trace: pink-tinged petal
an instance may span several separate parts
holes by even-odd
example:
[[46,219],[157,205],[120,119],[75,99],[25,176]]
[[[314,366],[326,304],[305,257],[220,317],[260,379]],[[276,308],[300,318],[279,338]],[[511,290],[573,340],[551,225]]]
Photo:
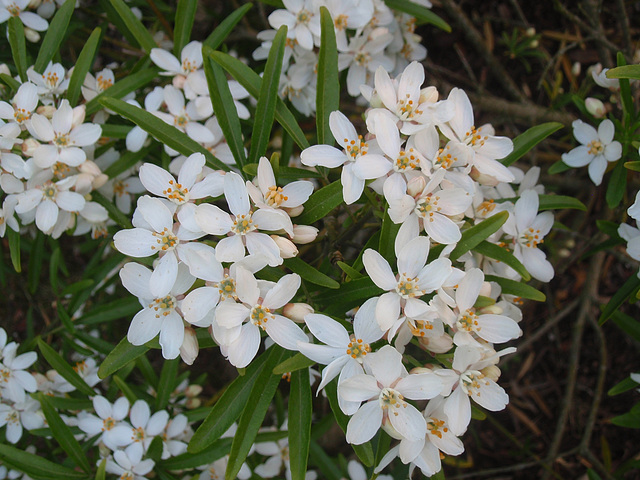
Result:
[[181,72],[182,68],[180,62],[175,56],[161,48],[153,48],[150,53],[150,59],[159,67],[165,71],[172,73],[176,73]]
[[459,227],[454,222],[444,215],[439,214],[435,214],[427,220],[425,219],[424,223],[425,231],[435,242],[446,245],[454,244],[461,239],[461,233]]
[[357,201],[361,196],[364,190],[365,180],[358,177],[353,171],[354,163],[350,162],[344,166],[341,175],[341,182],[343,186],[343,197],[346,204],[350,205]]
[[168,295],[175,283],[178,273],[178,263],[175,253],[171,251],[162,256],[153,271],[150,281],[150,289],[155,298],[160,298]]
[[462,389],[459,385],[445,401],[444,411],[449,421],[449,426],[452,433],[457,436],[462,435],[466,430],[471,418],[471,409],[469,397]]
[[267,292],[262,303],[266,307],[272,310],[275,310],[282,307],[291,300],[298,290],[301,283],[301,277],[294,273],[286,275],[279,279],[275,286]]
[[604,156],[607,161],[610,162],[620,159],[622,152],[622,146],[619,141],[615,141],[605,146]]
[[302,163],[307,166],[318,166],[318,165],[330,168],[335,168],[343,165],[347,158],[344,152],[334,147],[327,145],[315,145],[317,146],[312,146],[302,151],[300,157]]
[[119,274],[123,285],[130,293],[139,298],[151,300],[153,297],[149,289],[149,284],[151,276],[151,271],[147,268],[134,262],[129,262],[120,270]]
[[452,268],[451,261],[447,258],[439,258],[428,264],[421,270],[418,276],[419,282],[418,287],[428,293],[433,292],[442,286],[452,272]]
[[588,172],[589,176],[595,185],[598,186],[602,183],[603,176],[607,168],[607,162],[603,155],[597,155],[593,160],[588,167]]
[[481,269],[474,268],[469,270],[459,284],[459,286],[456,292],[456,302],[460,311],[465,311],[473,307],[480,293],[484,280],[484,274]]
[[162,354],[165,359],[171,359],[175,358],[179,355],[179,351],[184,339],[184,324],[182,318],[174,311],[173,311],[164,318],[160,333],[159,342],[162,348]]
[[217,206],[205,203],[196,207],[195,214],[196,221],[202,231],[212,235],[225,235],[231,230],[233,223],[229,214],[218,207]]
[[366,249],[363,255],[363,263],[368,274],[377,286],[384,290],[391,290],[395,289],[397,282],[389,264],[380,253],[372,249]]
[[324,344],[334,347],[342,349],[342,355],[346,352],[346,347],[350,341],[348,332],[340,323],[323,314],[312,314],[306,314],[304,319],[306,324],[313,335]]
[[594,140],[598,140],[598,134],[596,130],[591,126],[587,124],[580,120],[575,120],[572,124],[574,137],[578,140],[581,144],[586,145]]
[[[323,345],[312,344],[304,342],[300,342],[297,346],[298,351],[308,358],[318,363],[325,365],[332,365],[336,361],[337,363],[332,367],[337,369],[327,382],[334,378],[350,357],[345,354],[345,348],[341,348]],[[336,368],[338,364],[341,368]],[[323,379],[325,374],[323,372]],[[324,369],[327,370],[328,367]]]
[[155,195],[163,197],[167,197],[167,189],[171,186],[170,182],[175,183],[174,177],[164,169],[156,165],[149,163],[145,163],[140,167],[139,174],[140,180],[146,189]]
[[395,410],[391,409],[390,410],[389,420],[394,429],[404,437],[411,441],[418,441],[425,438],[426,430],[426,422],[423,416],[416,408],[409,404],[404,408],[398,406]]
[[342,381],[340,384],[340,396],[346,400],[356,402],[362,402],[379,396],[381,389],[373,376],[369,375],[358,374]]
[[140,228],[132,228],[134,229],[122,230],[114,234],[114,244],[116,249],[125,255],[138,258],[154,255],[157,251],[153,248],[156,244],[156,238],[150,231]]
[[230,172],[224,176],[224,194],[230,209],[233,214],[237,216],[249,214],[250,207],[248,193],[244,181],[240,175]]
[[236,303],[232,300],[226,300],[218,305],[216,312],[216,323],[222,327],[227,328],[233,328],[242,324],[245,319],[249,316],[250,312],[249,308],[248,308],[242,304]]
[[381,155],[371,153],[362,156],[357,159],[353,167],[353,172],[358,178],[367,180],[368,179],[376,179],[385,176],[393,167],[391,162],[385,157]]
[[503,315],[485,314],[478,317],[479,328],[477,334],[486,341],[493,343],[503,343],[516,338],[522,335],[522,331],[516,322],[512,319]]
[[245,248],[242,241],[242,237],[238,235],[224,238],[216,245],[216,259],[221,262],[235,262],[241,260],[245,255]]
[[135,314],[130,325],[127,336],[129,342],[134,345],[142,345],[156,337],[160,331],[162,324],[162,319],[158,317],[153,309],[147,308]]
[[401,250],[398,256],[398,272],[409,278],[416,277],[422,268],[425,266],[430,248],[430,242],[427,237],[421,236],[423,237],[417,237],[408,242]]
[[48,233],[54,226],[58,218],[59,210],[55,203],[45,198],[38,206],[36,212],[36,226],[43,232]]
[[479,394],[474,394],[472,398],[477,403],[488,410],[493,411],[499,411],[505,408],[509,401],[509,397],[503,388],[490,379],[484,377],[481,381]]
[[367,356],[366,362],[365,366],[370,370],[380,384],[386,388],[400,378],[408,374],[402,363],[402,356],[393,346],[386,345],[378,351]]
[[571,167],[577,168],[582,167],[588,164],[594,157],[594,155],[589,153],[589,148],[581,145],[562,155],[562,161],[567,165]]
[[248,323],[242,326],[241,332],[237,340],[232,343],[228,348],[228,359],[232,365],[238,368],[244,368],[253,360],[259,348],[261,340],[259,328],[251,323]]
[[600,141],[604,144],[609,144],[612,142],[615,132],[615,128],[613,122],[608,119],[604,119],[600,124],[597,131]]
[[286,349],[297,351],[298,342],[304,342],[309,339],[299,326],[289,319],[280,315],[275,315],[264,324],[267,333],[275,343]]
[[358,445],[369,441],[376,433],[379,429],[382,423],[383,413],[378,402],[374,400],[363,405],[350,420],[347,426],[346,439],[349,443]]
[[400,303],[401,297],[395,292],[388,292],[380,296],[377,301],[375,314],[376,320],[380,328],[385,331],[392,327],[400,315],[401,307]]
[[421,400],[434,398],[439,394],[442,389],[443,384],[441,379],[433,373],[426,373],[422,374],[411,374],[401,379],[394,388],[402,394],[406,398],[414,400]]

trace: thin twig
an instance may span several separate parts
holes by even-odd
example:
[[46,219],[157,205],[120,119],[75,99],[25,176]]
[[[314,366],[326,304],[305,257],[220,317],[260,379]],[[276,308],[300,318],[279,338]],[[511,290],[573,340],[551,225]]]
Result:
[[[587,17],[590,21],[596,35],[601,38],[606,38],[602,24],[600,20],[601,4],[598,0],[584,0],[583,4],[585,12],[587,13]],[[613,62],[610,51],[604,47],[603,43],[597,42],[596,46],[599,56],[605,65],[609,66],[613,66]]]
[[162,13],[155,4],[154,0],[147,0],[147,2],[150,6],[170,38],[173,39],[173,30],[170,24]]
[[623,36],[623,39],[625,47],[625,54],[628,56],[632,55],[633,51],[631,38],[630,29],[629,17],[626,11],[625,4],[624,0],[616,0],[616,12],[618,21],[620,24]]

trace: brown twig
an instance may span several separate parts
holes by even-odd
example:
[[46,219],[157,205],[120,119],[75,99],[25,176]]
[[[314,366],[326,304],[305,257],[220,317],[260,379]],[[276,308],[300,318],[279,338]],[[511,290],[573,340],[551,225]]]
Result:
[[173,30],[170,24],[162,13],[155,4],[154,0],[147,0],[147,2],[160,22],[167,33],[172,40],[173,38]]
[[507,116],[511,118],[523,121],[528,125],[535,125],[543,122],[556,121],[568,126],[575,120],[574,116],[568,113],[557,111],[552,111],[547,108],[538,106],[529,102],[523,104],[506,100],[489,95],[482,95],[471,93],[467,93],[473,104],[475,109]]
[[630,29],[629,17],[626,10],[624,0],[616,0],[616,12],[618,21],[621,27],[623,39],[625,47],[625,53],[627,56],[631,56],[633,52]]

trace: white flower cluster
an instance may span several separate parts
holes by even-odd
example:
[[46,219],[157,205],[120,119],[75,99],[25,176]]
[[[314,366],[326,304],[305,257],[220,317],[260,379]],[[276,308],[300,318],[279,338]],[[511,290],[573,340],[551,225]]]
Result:
[[[268,22],[273,29],[260,32],[257,37],[263,43],[253,54],[255,60],[266,59],[277,29],[285,24],[288,28],[288,39],[285,51],[285,58],[280,85],[281,96],[290,100],[292,104],[300,113],[310,117],[315,111],[318,52],[320,45],[320,7],[327,7],[333,19],[339,56],[338,61],[339,71],[347,70],[347,92],[354,97],[359,97],[361,85],[372,83],[374,73],[380,65],[388,72],[399,73],[409,62],[423,60],[428,52],[421,42],[421,37],[415,33],[415,18],[403,13],[394,12],[381,0],[283,0],[285,9],[278,9],[269,15]],[[414,2],[430,8],[430,2],[422,0]]]

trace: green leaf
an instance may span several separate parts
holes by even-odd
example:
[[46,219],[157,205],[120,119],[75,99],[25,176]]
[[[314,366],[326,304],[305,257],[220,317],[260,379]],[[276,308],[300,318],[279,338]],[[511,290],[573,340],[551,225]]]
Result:
[[221,437],[236,420],[242,412],[244,405],[248,403],[252,389],[256,380],[262,372],[269,352],[267,351],[257,358],[253,360],[242,376],[238,376],[226,389],[211,409],[209,414],[194,434],[188,446],[188,452],[195,453],[202,451]]
[[220,46],[235,26],[244,16],[252,6],[252,3],[247,3],[233,12],[220,23],[207,38],[203,43],[203,46],[207,46],[214,50]]
[[326,186],[321,188],[313,193],[305,204],[305,208],[302,214],[296,218],[296,223],[309,225],[324,217],[335,208],[343,202],[342,186],[341,181],[338,180]]
[[95,480],[105,480],[106,478],[106,458],[100,462],[100,463],[96,473]]
[[556,162],[552,165],[551,166],[548,171],[549,174],[555,174],[562,173],[571,169],[572,167],[569,166],[560,160]]
[[137,399],[137,395],[122,378],[118,375],[114,374],[111,378],[124,395],[129,401],[132,405]]
[[97,306],[91,309],[84,315],[78,319],[75,323],[84,325],[103,324],[120,318],[132,316],[140,310],[140,304],[137,298],[133,297],[127,297]]
[[[122,125],[106,124],[102,124],[102,136],[111,139],[125,139],[128,134],[133,128],[129,125]],[[134,153],[132,152],[126,152],[129,153]]]
[[627,177],[628,170],[624,166],[624,162],[619,161],[614,168],[607,186],[606,197],[607,204],[611,210],[612,209],[616,208],[622,200],[626,191]]
[[49,461],[40,455],[29,453],[22,449],[7,445],[0,444],[0,461],[7,466],[14,469],[22,472],[37,480],[47,480],[56,479],[65,480],[79,478],[86,478],[86,473],[60,465],[59,463]]
[[340,90],[338,66],[338,51],[336,41],[334,22],[328,9],[323,6],[320,10],[321,43],[319,51],[317,71],[316,118],[317,140],[319,144],[333,145],[334,141],[329,124],[329,117],[332,111],[339,110]]
[[317,363],[314,361],[309,359],[300,353],[296,353],[294,356],[286,360],[274,367],[273,372],[274,375],[281,375],[294,372],[314,365]]
[[618,426],[629,428],[640,429],[640,415],[630,412],[625,414],[615,417],[611,419],[611,423]]
[[524,283],[496,276],[487,275],[485,278],[486,281],[492,281],[498,283],[502,289],[502,293],[513,295],[522,298],[542,302],[546,301],[546,297],[543,293],[531,286]]
[[279,99],[278,93],[283,62],[285,45],[287,34],[287,28],[284,24],[278,30],[273,40],[267,59],[258,97],[257,102],[251,139],[250,151],[248,159],[250,163],[258,163],[260,157],[266,155],[267,146],[271,137],[271,133],[275,116],[276,103]]
[[221,67],[211,60],[210,55],[212,51],[207,47],[203,47],[204,68],[211,100],[214,111],[229,147],[238,167],[242,169],[247,162],[245,154],[244,142],[240,122],[234,102],[230,91],[229,84]]
[[70,79],[67,91],[66,96],[71,106],[77,105],[81,92],[81,88],[85,80],[87,74],[90,70],[100,43],[101,34],[101,30],[98,26],[93,31],[85,43],[81,51],[75,64],[73,72]]
[[611,69],[606,72],[606,78],[619,78],[636,79],[640,79],[640,65],[628,65],[616,67]]
[[54,407],[58,409],[71,410],[87,410],[93,408],[91,400],[74,398],[56,397],[55,396],[51,397],[48,396],[48,400],[50,404]]
[[[337,394],[337,380],[334,379],[326,385],[324,390],[329,401],[331,409],[338,424],[344,433],[346,433],[349,417],[342,412],[338,403]],[[363,464],[368,467],[373,466],[375,458],[371,442],[367,442],[360,445],[351,445],[353,449]]]
[[630,337],[634,339],[636,342],[640,342],[640,322],[632,317],[623,313],[619,311],[615,311],[611,317],[612,321],[622,330]]
[[340,469],[337,464],[335,459],[329,456],[315,440],[312,440],[310,444],[310,452],[311,460],[313,463],[320,471],[323,475],[321,478],[328,480],[340,480],[344,478]]
[[197,8],[197,0],[179,0],[176,9],[174,24],[173,37],[174,46],[173,51],[176,57],[180,59],[182,50],[189,42]]
[[264,368],[257,378],[249,396],[251,401],[247,402],[238,421],[238,426],[233,439],[225,476],[225,480],[232,480],[236,478],[237,474],[245,461],[264,419],[282,376],[272,374],[272,369],[284,359],[288,352],[277,345],[269,347],[268,355],[264,364]]
[[299,258],[295,257],[284,260],[284,265],[293,272],[298,274],[301,278],[310,282],[311,283],[333,289],[337,289],[341,286],[337,281],[319,271]]
[[342,315],[351,308],[355,307],[364,299],[379,295],[384,292],[368,277],[362,277],[342,284],[339,289],[317,295],[315,299],[319,304],[325,306],[325,313],[331,314],[333,313]]
[[26,72],[28,63],[26,49],[25,37],[23,24],[19,17],[11,16],[8,21],[7,28],[7,34],[15,67],[22,82],[27,82],[27,76]]
[[278,177],[280,179],[292,179],[296,180],[300,179],[317,178],[321,178],[322,176],[320,173],[306,169],[301,168],[289,167],[281,165],[279,168]]
[[499,161],[508,167],[519,159],[547,137],[558,130],[563,128],[563,124],[556,122],[550,122],[532,127],[516,137],[513,141],[514,148],[512,152],[504,158]]
[[610,389],[607,393],[608,396],[614,396],[628,391],[639,387],[639,384],[636,382],[629,376],[620,382]]
[[162,410],[167,407],[171,393],[175,386],[175,380],[177,376],[180,359],[176,358],[171,360],[165,360],[161,373],[158,385],[156,399],[156,411]]
[[135,15],[125,2],[122,0],[110,0],[111,5],[117,12],[127,29],[136,40],[141,48],[147,53],[150,53],[153,48],[157,48],[157,44],[150,32]]
[[389,8],[403,12],[415,17],[418,22],[432,24],[438,28],[447,32],[450,33],[451,29],[450,25],[437,15],[427,8],[406,0],[384,0],[384,2]]
[[101,205],[105,208],[110,218],[115,222],[123,229],[128,229],[132,228],[131,220],[130,222],[129,217],[119,210],[114,202],[106,198],[103,194],[96,190],[91,193],[92,200]]
[[75,9],[76,0],[66,0],[62,6],[57,11],[50,23],[46,33],[42,41],[38,55],[34,65],[34,70],[39,73],[43,73],[50,61],[53,59],[54,55],[60,51],[60,47],[67,30],[71,17]]
[[640,171],[640,161],[629,161],[631,162],[626,162],[625,161],[624,166],[626,169],[638,172]]
[[291,376],[289,404],[288,409],[288,430],[290,461],[290,465],[292,480],[304,480],[307,468],[311,430],[312,408],[312,397],[309,372],[308,368],[305,368],[292,372]]
[[599,318],[599,325],[603,325],[617,310],[620,306],[640,288],[640,280],[636,274],[632,274],[616,292],[612,297],[609,302],[605,305]]
[[15,92],[19,89],[20,85],[20,83],[12,77],[11,76],[4,73],[0,73],[0,80]]
[[71,430],[62,419],[56,410],[49,401],[49,397],[41,392],[38,392],[36,396],[40,404],[48,425],[55,439],[63,449],[75,463],[87,473],[91,472],[91,467],[89,461],[82,448],[74,436]]
[[[241,61],[221,52],[215,51],[211,53],[211,58],[220,65],[251,94],[254,98],[258,98],[261,87],[262,80],[259,75]],[[281,99],[278,99],[276,103],[275,118],[301,149],[308,148],[309,144],[293,113],[289,110]]]
[[464,231],[461,236],[460,240],[448,257],[453,261],[457,259],[466,252],[473,249],[492,234],[499,230],[506,221],[509,215],[508,211],[502,211],[488,218]]
[[219,160],[214,157],[209,151],[197,142],[189,137],[183,132],[172,126],[145,110],[129,104],[121,100],[108,97],[100,98],[100,103],[104,106],[127,118],[159,140],[159,141],[182,154],[188,156],[196,152],[203,153],[208,163],[222,170],[229,171],[229,167]]
[[91,100],[86,105],[86,115],[90,116],[102,108],[100,101],[104,98],[113,98],[118,99],[123,97],[129,93],[140,89],[146,86],[152,81],[157,79],[159,70],[157,67],[148,68],[127,76],[116,82]]
[[5,231],[7,232],[10,254],[11,259],[14,270],[18,273],[22,272],[21,271],[21,257],[20,248],[21,238],[20,233],[15,231],[10,227]]
[[539,211],[542,211],[556,209],[575,209],[585,211],[587,210],[586,206],[580,201],[574,197],[559,195],[539,195]]
[[532,278],[524,266],[510,251],[495,244],[485,241],[480,242],[473,250],[483,255],[499,261],[507,265],[517,272],[525,281],[529,281]]
[[47,344],[40,338],[38,338],[37,343],[40,351],[49,364],[64,378],[80,392],[86,395],[91,396],[95,395],[95,392],[84,380],[52,347]]
[[30,293],[34,294],[37,292],[40,282],[43,260],[45,251],[44,244],[44,235],[38,230],[36,237],[31,246],[30,251],[27,274],[28,274],[28,284]]
[[337,264],[350,279],[354,280],[360,278],[361,278],[365,275],[362,274],[357,270],[345,263],[338,260]]
[[140,356],[145,354],[150,348],[144,345],[140,346],[133,346],[125,336],[113,350],[103,361],[98,370],[98,376],[103,379],[116,372],[123,367]]
[[614,222],[602,220],[596,220],[596,225],[599,230],[609,236],[616,239],[620,239],[621,238],[618,233],[619,224]]
[[395,248],[395,240],[401,224],[395,224],[390,217],[387,208],[385,208],[384,218],[383,218],[378,248],[378,252],[388,261],[391,266],[396,262]]
[[185,453],[168,459],[161,463],[163,467],[169,470],[182,470],[195,468],[204,465],[208,464],[228,454],[231,446],[232,438],[221,438],[206,448],[196,453]]
[[[629,123],[631,115],[635,115],[634,101],[631,94],[630,83],[629,79],[623,77],[619,79],[620,93],[620,97],[622,101],[623,110],[624,112],[625,124]],[[626,66],[626,61],[623,52],[617,52],[617,63],[618,67]],[[623,157],[625,156],[625,152],[623,150]]]

